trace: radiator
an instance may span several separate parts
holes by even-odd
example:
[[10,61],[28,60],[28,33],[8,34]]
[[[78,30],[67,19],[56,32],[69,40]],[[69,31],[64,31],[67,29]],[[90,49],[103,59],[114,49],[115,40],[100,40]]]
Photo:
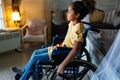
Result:
[[19,48],[20,48],[21,44],[20,32],[19,31],[15,31],[13,32],[4,32],[0,33],[0,53],[3,52],[14,49]]

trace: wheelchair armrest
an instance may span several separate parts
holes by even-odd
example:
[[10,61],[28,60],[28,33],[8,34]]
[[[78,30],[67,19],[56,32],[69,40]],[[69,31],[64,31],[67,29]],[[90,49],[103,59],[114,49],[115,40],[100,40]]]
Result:
[[64,37],[56,35],[56,37],[55,35],[52,39],[52,43],[50,44],[45,44],[40,47],[43,48],[51,46],[56,46],[54,45],[59,44],[63,42],[64,38]]
[[52,38],[52,43],[50,44],[45,44],[40,47],[43,48],[51,46],[56,46],[54,45],[59,44],[63,42],[64,38],[63,36],[59,36],[57,35]]
[[52,40],[52,46],[57,45],[55,44],[59,44],[63,42],[64,38],[63,36],[59,36],[57,35],[53,37]]
[[51,46],[51,44],[45,44],[41,46],[41,48],[45,48]]

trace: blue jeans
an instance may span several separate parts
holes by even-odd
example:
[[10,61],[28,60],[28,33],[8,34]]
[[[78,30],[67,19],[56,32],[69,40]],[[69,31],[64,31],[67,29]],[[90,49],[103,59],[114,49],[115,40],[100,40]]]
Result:
[[20,79],[21,80],[27,80],[28,74],[29,72],[34,71],[35,71],[35,62],[39,60],[39,61],[44,62],[45,61],[46,62],[50,62],[51,61],[48,55],[48,48],[45,48],[41,49],[35,50],[27,63],[22,69],[23,73],[24,72]]

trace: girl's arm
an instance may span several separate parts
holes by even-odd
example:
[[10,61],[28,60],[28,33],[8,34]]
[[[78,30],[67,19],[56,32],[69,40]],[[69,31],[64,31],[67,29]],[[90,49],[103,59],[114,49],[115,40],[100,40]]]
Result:
[[59,66],[57,72],[57,74],[63,74],[64,69],[69,63],[77,54],[80,50],[82,45],[82,43],[77,41],[74,41],[74,43],[73,48],[65,59]]

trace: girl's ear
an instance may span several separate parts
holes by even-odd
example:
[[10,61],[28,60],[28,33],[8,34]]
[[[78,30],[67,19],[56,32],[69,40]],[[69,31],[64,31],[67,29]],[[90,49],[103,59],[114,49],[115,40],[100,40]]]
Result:
[[79,12],[77,15],[76,13],[76,18],[80,17],[80,16]]

